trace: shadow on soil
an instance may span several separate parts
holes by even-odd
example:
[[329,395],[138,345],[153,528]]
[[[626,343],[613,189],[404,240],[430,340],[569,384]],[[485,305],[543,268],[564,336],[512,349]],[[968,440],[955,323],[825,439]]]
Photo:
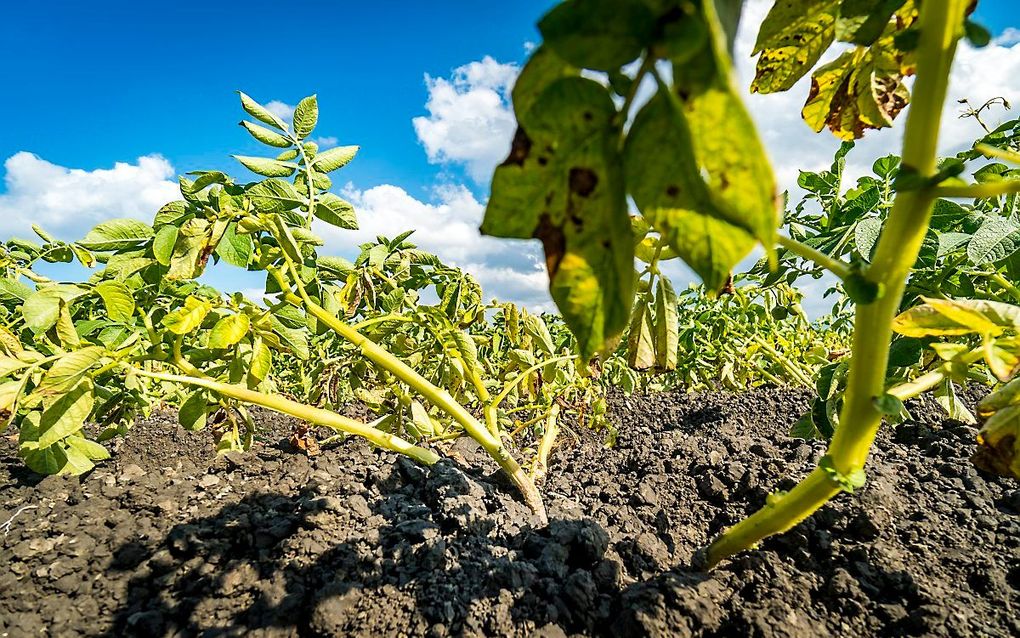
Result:
[[291,628],[301,635],[389,635],[400,631],[416,635],[454,635],[511,630],[527,624],[538,628],[553,623],[572,632],[603,633],[598,624],[612,620],[622,590],[619,562],[604,559],[610,541],[604,529],[589,520],[551,520],[547,529],[535,530],[518,514],[512,523],[503,512],[487,513],[482,486],[446,461],[426,473],[409,462],[398,462],[404,477],[392,477],[379,486],[383,496],[371,502],[358,495],[346,499],[309,493],[289,496],[266,492],[254,493],[211,516],[176,525],[160,543],[127,543],[116,551],[111,569],[133,573],[126,602],[118,609],[110,636],[243,635],[260,629]]

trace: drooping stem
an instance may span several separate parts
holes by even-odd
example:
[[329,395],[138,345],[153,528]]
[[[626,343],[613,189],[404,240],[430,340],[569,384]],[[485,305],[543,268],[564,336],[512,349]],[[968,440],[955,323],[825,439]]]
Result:
[[[735,553],[752,547],[765,537],[788,530],[803,520],[842,490],[840,483],[834,476],[846,476],[863,469],[882,419],[873,399],[883,394],[892,330],[892,321],[900,305],[906,280],[915,261],[928,228],[935,194],[932,188],[899,192],[880,237],[871,267],[864,273],[869,280],[884,288],[882,295],[872,303],[857,306],[851,361],[840,420],[827,454],[831,465],[829,470],[817,468],[788,493],[774,496],[765,507],[726,531],[708,548],[705,561],[708,568]],[[921,9],[917,70],[912,107],[908,113],[902,157],[902,165],[927,178],[935,173],[937,140],[950,69],[967,0],[945,0],[941,2],[925,2]]]
[[[526,503],[544,524],[547,520],[544,504],[540,494],[531,479],[503,445],[501,440],[494,435],[443,388],[437,387],[383,347],[360,333],[351,326],[317,304],[299,283],[297,287],[298,295],[291,291],[289,285],[282,285],[284,299],[290,303],[302,306],[314,317],[360,350],[363,355],[407,384],[434,405],[449,415],[463,427],[467,433],[483,447],[517,486]],[[295,281],[300,282],[295,265],[287,260]],[[282,276],[277,276],[278,283],[286,284]]]
[[242,386],[220,382],[207,377],[197,377],[150,371],[134,368],[136,374],[159,380],[205,388],[227,397],[263,407],[330,428],[336,431],[361,436],[379,447],[407,455],[424,464],[429,465],[435,464],[440,457],[432,451],[412,444],[401,438],[382,431],[360,422],[327,410],[305,405],[280,396],[254,391]]

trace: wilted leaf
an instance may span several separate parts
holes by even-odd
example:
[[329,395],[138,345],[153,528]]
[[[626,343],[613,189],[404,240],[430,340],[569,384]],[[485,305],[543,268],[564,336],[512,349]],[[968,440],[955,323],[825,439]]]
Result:
[[175,334],[183,335],[191,332],[199,327],[212,308],[210,301],[193,296],[189,296],[185,300],[184,305],[167,314],[162,321],[163,326]]
[[832,43],[835,35],[836,13],[840,4],[839,0],[792,0],[794,1],[776,1],[761,25],[752,55],[761,53],[757,63],[756,75],[751,84],[751,92],[769,93],[788,90],[811,69]]

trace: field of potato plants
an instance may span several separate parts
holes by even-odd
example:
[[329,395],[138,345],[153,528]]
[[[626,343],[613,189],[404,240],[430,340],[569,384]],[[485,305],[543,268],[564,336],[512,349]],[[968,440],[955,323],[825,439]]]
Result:
[[[0,443],[0,636],[615,636],[1020,635],[1020,331],[1020,119],[989,128],[976,110],[975,143],[949,158],[936,153],[956,43],[987,46],[989,31],[971,20],[971,0],[781,0],[758,27],[753,93],[780,93],[810,74],[803,135],[834,135],[843,141],[828,170],[800,172],[798,197],[781,193],[730,63],[741,0],[565,0],[539,19],[541,38],[511,92],[517,127],[509,153],[492,178],[481,234],[542,243],[555,314],[487,297],[475,277],[417,246],[412,227],[351,248],[354,261],[329,254],[317,228],[358,229],[358,211],[333,190],[358,146],[319,147],[312,139],[321,114],[317,96],[303,98],[288,122],[246,93],[239,93],[243,127],[266,153],[234,158],[259,179],[247,183],[225,172],[193,170],[180,178],[180,198],[153,212],[151,222],[110,218],[73,242],[46,228],[0,244],[0,411],[7,425]],[[902,128],[902,142],[855,181],[843,175],[858,138],[892,125]],[[214,289],[201,279],[209,268],[233,268],[265,276],[264,296]],[[804,313],[806,283],[828,280],[831,311],[819,319]],[[689,287],[670,280],[669,261],[681,260],[700,280]],[[42,264],[74,264],[82,278],[56,281]]]

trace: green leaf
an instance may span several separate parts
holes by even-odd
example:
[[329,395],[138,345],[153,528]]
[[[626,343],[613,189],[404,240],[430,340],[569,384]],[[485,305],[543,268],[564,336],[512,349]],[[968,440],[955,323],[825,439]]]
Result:
[[282,345],[293,353],[301,360],[307,360],[310,356],[307,333],[304,329],[292,328],[288,328],[274,316],[271,319],[273,332],[280,338]]
[[322,173],[328,173],[339,169],[346,165],[354,158],[360,147],[358,146],[343,146],[328,149],[318,154],[312,164],[315,170]]
[[315,217],[340,228],[355,230],[359,229],[354,208],[350,203],[331,193],[324,193],[317,202],[314,212]]
[[260,337],[256,337],[253,342],[250,364],[248,369],[249,381],[249,385],[253,387],[262,382],[270,373],[272,366],[272,352]]
[[135,301],[129,289],[122,282],[107,280],[97,284],[95,289],[102,299],[110,320],[121,322],[131,322],[135,307]]
[[84,380],[59,397],[47,408],[43,412],[40,419],[38,444],[40,448],[47,447],[80,430],[91,412],[94,405],[93,386],[91,380]]
[[68,302],[86,293],[77,287],[57,284],[38,289],[29,296],[22,306],[22,313],[27,327],[37,334],[47,331],[55,325],[59,316],[61,301]]
[[162,321],[163,326],[175,334],[183,335],[191,332],[200,326],[205,318],[212,308],[211,302],[194,296],[190,296],[185,299],[184,306],[176,309],[165,316]]
[[672,285],[667,277],[660,275],[659,284],[656,289],[655,300],[655,351],[656,367],[661,370],[675,370],[677,366],[679,353],[679,324],[678,301]]
[[0,277],[0,303],[7,304],[16,304],[24,301],[33,293],[33,289],[15,279],[8,277]]
[[651,311],[647,296],[640,296],[635,304],[630,322],[627,340],[627,362],[629,367],[636,370],[646,370],[654,367],[656,358],[655,354],[654,329],[651,322]]
[[133,219],[126,218],[106,221],[97,225],[78,243],[85,248],[99,252],[113,251],[136,247],[153,237],[153,228],[144,223]]
[[86,457],[91,461],[105,460],[110,458],[110,453],[106,448],[97,443],[78,435],[70,435],[64,441],[64,443]]
[[214,326],[210,334],[208,346],[212,349],[222,349],[230,347],[236,344],[248,333],[250,326],[250,321],[247,315],[238,313],[221,318]]
[[888,393],[882,395],[873,399],[874,406],[880,413],[885,415],[894,416],[901,414],[905,408],[903,402],[897,397]]
[[761,25],[752,55],[761,54],[757,63],[756,75],[751,84],[751,92],[770,93],[788,90],[812,68],[832,43],[836,32],[836,14],[840,0],[793,0],[775,2]]
[[250,235],[237,233],[237,226],[236,222],[231,222],[227,227],[222,238],[216,247],[215,254],[225,262],[238,267],[247,268],[252,258],[254,250],[252,239]]
[[248,169],[254,173],[268,177],[290,177],[298,167],[296,164],[289,162],[282,162],[275,159],[234,155],[233,157]]
[[174,249],[179,233],[179,228],[173,224],[168,224],[159,228],[155,235],[152,246],[154,256],[157,262],[164,266],[169,266],[173,255]]
[[268,145],[280,148],[288,148],[292,145],[290,140],[285,136],[259,125],[246,121],[241,121],[240,124],[257,140]]
[[252,185],[246,192],[256,210],[267,213],[279,213],[291,210],[303,204],[304,200],[290,183],[279,179],[268,179]]
[[88,346],[81,349],[68,352],[55,361],[46,372],[38,385],[32,395],[47,396],[63,393],[76,386],[90,368],[97,364],[106,353],[106,349],[101,346]]
[[207,400],[204,390],[198,390],[191,394],[180,407],[178,414],[179,423],[187,430],[192,431],[197,431],[201,430],[205,427],[207,418]]
[[709,290],[718,291],[723,287],[731,271],[752,249],[755,242],[750,234],[722,219],[723,213],[702,177],[696,157],[691,133],[684,116],[671,107],[666,96],[657,94],[636,116],[627,137],[624,149],[624,164],[630,193],[642,215],[660,234],[674,251],[700,276]]
[[154,227],[159,227],[170,224],[176,225],[181,221],[189,214],[187,202],[178,200],[170,202],[162,206],[157,212],[153,224]]
[[542,239],[553,298],[576,339],[583,358],[610,346],[627,324],[633,289],[633,247],[623,185],[622,167],[618,153],[619,130],[614,123],[616,110],[606,89],[597,83],[580,77],[557,80],[544,91],[531,110],[528,132],[519,127],[509,158],[496,170],[481,232],[493,236]]
[[546,45],[564,60],[579,67],[605,71],[615,70],[637,58],[645,47],[650,44],[655,26],[655,17],[646,5],[639,0],[567,0],[558,5],[539,21],[538,26]]
[[242,92],[238,91],[242,106],[245,111],[253,117],[282,131],[288,129],[281,119],[270,112],[263,106]]
[[858,222],[854,230],[855,246],[863,259],[870,261],[882,229],[884,221],[876,217],[869,217],[863,219]]
[[436,432],[436,427],[424,406],[418,401],[411,401],[411,408],[412,423],[420,436],[433,436]]
[[972,264],[982,266],[1006,259],[1020,250],[1020,225],[1006,218],[996,217],[986,220],[974,234],[967,246],[967,255]]
[[293,124],[294,132],[299,139],[304,139],[312,132],[316,125],[318,117],[318,108],[316,95],[312,95],[301,100],[296,107],[293,116]]

